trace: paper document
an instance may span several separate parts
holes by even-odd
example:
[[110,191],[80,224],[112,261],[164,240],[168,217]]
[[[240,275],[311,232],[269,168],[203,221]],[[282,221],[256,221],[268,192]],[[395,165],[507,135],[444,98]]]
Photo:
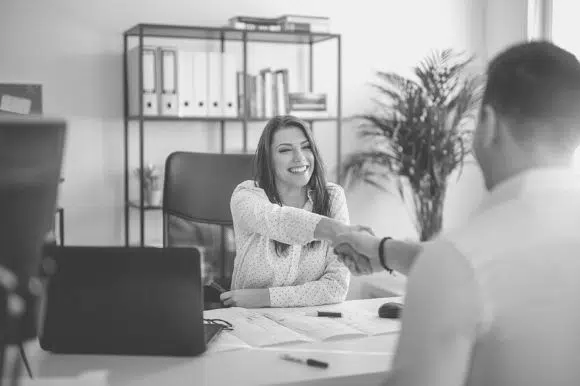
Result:
[[231,333],[244,342],[254,347],[258,347],[299,342],[308,342],[313,340],[292,330],[257,312],[238,307],[231,307],[233,308],[209,310],[204,312],[204,318],[216,318],[226,320],[235,327]]
[[400,329],[400,321],[397,319],[392,319],[382,318],[372,314],[359,313],[357,314],[348,314],[344,316],[342,322],[357,330],[364,332],[367,335],[378,335],[398,332]]
[[[216,318],[226,320],[234,326],[234,330],[230,332],[233,336],[228,342],[218,340],[216,350],[222,350],[244,348],[244,344],[254,347],[263,347],[290,343],[324,341],[394,333],[400,331],[400,321],[396,319],[379,318],[377,314],[353,305],[342,304],[338,306],[327,306],[249,310],[244,308],[236,307],[204,311],[204,318]],[[341,312],[342,317],[334,318],[314,316],[318,310]],[[231,341],[234,337],[237,341]]]
[[362,337],[368,335],[360,330],[356,330],[341,320],[337,320],[343,318],[331,318],[300,315],[279,315],[265,313],[265,316],[290,329],[311,338],[316,341],[323,341],[335,338],[343,338]]
[[252,347],[236,336],[230,331],[222,331],[207,347],[206,353],[211,353],[229,351],[252,348]]

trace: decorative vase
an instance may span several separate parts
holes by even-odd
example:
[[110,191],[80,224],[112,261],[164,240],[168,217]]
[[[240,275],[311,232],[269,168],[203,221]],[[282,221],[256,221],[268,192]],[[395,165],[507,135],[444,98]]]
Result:
[[143,195],[144,205],[149,206],[160,206],[162,203],[162,190],[160,189],[153,189],[147,186],[143,186]]
[[162,190],[160,189],[153,189],[152,191],[151,189],[150,200],[150,205],[153,206],[161,206],[162,204]]

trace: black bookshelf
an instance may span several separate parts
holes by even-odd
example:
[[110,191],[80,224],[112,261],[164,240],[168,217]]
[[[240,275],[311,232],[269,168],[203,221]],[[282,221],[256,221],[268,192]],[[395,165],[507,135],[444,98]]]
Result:
[[219,40],[276,43],[299,44],[310,44],[317,43],[337,38],[341,35],[328,33],[313,33],[297,31],[259,31],[235,29],[228,27],[181,26],[177,25],[151,24],[139,24],[124,32],[128,36],[140,37],[138,36],[152,37],[186,39]]
[[129,201],[128,204],[131,208],[141,209],[145,211],[150,210],[162,210],[162,206],[160,205],[145,205],[141,207],[139,203],[133,201]]
[[[130,121],[137,121],[142,120],[146,122],[181,122],[185,121],[214,122],[226,121],[227,122],[243,122],[244,118],[234,117],[221,117],[217,116],[207,117],[198,117],[190,116],[186,117],[170,116],[130,116],[126,119]],[[334,116],[322,117],[301,117],[297,116],[303,120],[311,122],[334,121],[338,118]],[[249,117],[245,120],[249,122],[266,122],[271,118],[261,117]]]
[[[145,245],[145,212],[149,211],[162,210],[161,206],[145,205],[143,191],[143,174],[139,180],[139,201],[129,201],[129,126],[131,122],[138,124],[139,158],[139,167],[142,171],[145,165],[144,146],[145,124],[149,122],[206,122],[219,124],[221,153],[225,153],[225,127],[227,123],[240,123],[242,127],[242,153],[248,152],[248,122],[266,122],[269,118],[248,117],[249,106],[248,99],[244,98],[244,115],[239,117],[195,117],[161,116],[129,115],[129,101],[128,82],[129,74],[127,57],[130,39],[137,39],[137,46],[143,47],[145,38],[219,40],[221,52],[226,52],[226,41],[239,41],[242,45],[242,58],[244,75],[248,73],[248,43],[267,43],[309,45],[308,63],[309,91],[313,91],[313,71],[314,55],[313,48],[315,44],[328,41],[336,41],[337,63],[337,97],[336,116],[302,117],[302,119],[310,123],[313,128],[315,122],[336,122],[336,133],[337,139],[336,152],[337,166],[341,165],[342,109],[342,89],[341,76],[342,70],[341,35],[329,33],[313,33],[297,31],[257,31],[233,29],[229,27],[190,26],[140,23],[130,28],[123,33],[124,148],[124,215],[125,245],[130,246],[130,218],[132,210],[139,213],[139,245]],[[142,89],[143,81],[142,73],[143,69],[142,56],[139,54],[139,89]],[[139,111],[143,111],[143,96],[139,93]],[[244,90],[248,93],[249,87],[244,76]],[[339,181],[339,167],[337,167],[337,181]]]

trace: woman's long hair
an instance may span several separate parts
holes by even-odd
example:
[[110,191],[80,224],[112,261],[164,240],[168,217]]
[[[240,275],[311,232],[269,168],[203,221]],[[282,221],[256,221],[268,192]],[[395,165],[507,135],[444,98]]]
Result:
[[[301,129],[310,144],[314,159],[314,168],[310,179],[307,185],[307,189],[311,191],[310,193],[313,203],[313,212],[325,216],[330,217],[330,196],[326,188],[326,180],[325,169],[317,146],[310,130],[305,122],[291,115],[286,115],[282,116],[276,116],[268,121],[262,133],[256,150],[255,163],[255,174],[254,179],[256,186],[262,188],[271,202],[283,206],[276,186],[275,173],[272,160],[271,148],[273,137],[276,131],[282,128],[291,127],[295,127]],[[282,254],[288,249],[289,245],[278,241],[274,240],[276,251],[278,255]],[[320,241],[313,241],[308,244],[308,248],[314,248]]]

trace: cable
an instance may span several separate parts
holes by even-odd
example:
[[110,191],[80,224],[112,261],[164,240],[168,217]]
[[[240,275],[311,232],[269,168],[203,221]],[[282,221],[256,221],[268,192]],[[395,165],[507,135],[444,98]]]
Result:
[[25,352],[24,347],[22,342],[20,342],[18,346],[19,346],[19,348],[20,356],[24,364],[27,371],[28,375],[31,379],[34,379],[32,371]]

